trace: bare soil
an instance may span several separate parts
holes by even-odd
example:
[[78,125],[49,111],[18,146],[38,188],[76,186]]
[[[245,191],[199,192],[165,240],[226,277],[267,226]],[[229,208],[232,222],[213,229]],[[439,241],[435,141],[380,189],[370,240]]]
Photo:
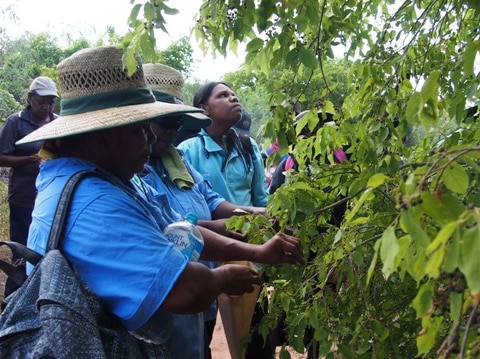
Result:
[[[220,315],[218,313],[217,317],[216,326],[214,330],[212,341],[211,345],[212,359],[232,359],[229,352],[227,340],[224,333]],[[293,350],[288,350],[290,354],[291,359],[306,359],[308,355],[304,354],[298,353]],[[279,358],[278,353],[280,348],[277,348],[277,353],[275,358]]]

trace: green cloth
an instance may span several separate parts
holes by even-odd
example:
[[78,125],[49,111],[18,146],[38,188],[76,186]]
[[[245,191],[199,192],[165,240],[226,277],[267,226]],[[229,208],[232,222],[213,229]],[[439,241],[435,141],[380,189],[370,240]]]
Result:
[[171,145],[162,155],[161,159],[164,167],[171,181],[178,187],[182,190],[184,190],[194,187],[194,181],[176,148]]

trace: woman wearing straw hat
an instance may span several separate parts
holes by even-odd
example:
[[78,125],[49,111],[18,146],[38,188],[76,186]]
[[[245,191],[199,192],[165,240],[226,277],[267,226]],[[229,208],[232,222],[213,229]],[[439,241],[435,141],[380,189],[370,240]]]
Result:
[[[239,206],[227,201],[217,193],[212,190],[210,186],[196,170],[182,157],[182,153],[173,146],[176,137],[180,128],[196,131],[211,124],[193,112],[179,116],[162,116],[151,122],[150,126],[156,138],[147,167],[141,175],[143,179],[160,193],[166,193],[173,209],[184,216],[189,212],[195,212],[199,218],[200,230],[204,226],[224,234],[224,220],[219,220],[232,216],[238,208],[246,213],[259,214],[265,214],[265,207]],[[205,356],[202,349],[203,318],[201,313],[194,315],[180,315],[174,316],[174,329],[171,337],[167,343],[173,357],[182,358],[211,358],[209,347],[212,333],[205,331]],[[183,75],[175,69],[162,64],[143,64],[146,82],[152,89],[157,100],[172,103],[177,103],[181,102],[183,83]],[[242,258],[272,264],[301,262],[301,258],[284,256],[285,247],[298,240],[290,236],[278,234],[262,246],[253,246],[242,243],[229,243],[229,254],[238,254],[238,246],[250,246],[257,254],[254,259],[251,254]],[[215,305],[204,313],[206,329],[211,321],[212,332],[215,322],[217,309]],[[212,241],[228,243],[228,239],[223,239],[208,231],[203,230],[203,235],[207,247]],[[212,266],[213,262],[204,262],[207,266]],[[185,342],[190,343],[186,347]]]
[[45,140],[43,149],[49,159],[41,164],[37,184],[38,191],[27,245],[40,253],[44,253],[51,224],[60,194],[67,180],[75,173],[82,170],[95,170],[107,175],[109,181],[92,176],[82,180],[75,191],[67,218],[62,251],[85,282],[101,300],[107,311],[118,317],[125,328],[163,346],[170,328],[168,321],[164,321],[166,311],[177,313],[193,313],[205,310],[220,292],[240,294],[254,290],[253,286],[260,283],[258,275],[253,271],[241,266],[230,266],[211,270],[201,264],[189,262],[164,236],[156,221],[151,203],[133,189],[130,180],[135,173],[141,171],[150,154],[154,137],[150,130],[149,121],[157,116],[193,112],[193,107],[156,102],[146,85],[141,67],[129,78],[122,64],[122,51],[111,46],[79,51],[60,63],[57,68],[62,97],[60,117],[23,138],[18,144]]

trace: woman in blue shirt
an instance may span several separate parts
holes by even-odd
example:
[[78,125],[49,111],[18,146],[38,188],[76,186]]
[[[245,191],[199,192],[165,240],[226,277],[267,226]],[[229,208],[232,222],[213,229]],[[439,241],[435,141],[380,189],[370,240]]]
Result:
[[198,135],[179,144],[178,148],[183,151],[188,162],[211,184],[212,188],[230,202],[241,205],[265,207],[268,197],[263,161],[258,146],[251,137],[238,133],[233,127],[242,117],[242,108],[234,92],[225,82],[211,82],[201,87],[194,97],[194,106],[204,109],[204,114],[212,118],[212,125],[202,129]]
[[[233,203],[250,206],[266,206],[268,198],[268,193],[263,160],[257,144],[250,136],[238,133],[234,128],[242,116],[242,108],[235,93],[228,84],[221,82],[211,82],[202,86],[196,93],[193,100],[193,105],[203,109],[203,113],[212,119],[212,125],[203,129],[194,137],[188,139],[179,144],[178,148],[183,151],[187,160],[211,185],[214,190]],[[259,333],[253,332],[251,341],[246,350],[246,358],[262,359],[267,358],[273,358],[274,352],[269,343],[265,344]],[[231,299],[223,294],[219,299],[219,306],[224,308],[224,312],[231,312],[230,308],[232,304]],[[254,314],[255,323],[261,318],[263,310],[258,304]],[[239,345],[240,337],[233,340]],[[249,311],[250,307],[241,309]]]
[[256,273],[241,266],[233,266],[211,270],[201,264],[189,262],[163,234],[147,201],[138,195],[129,180],[143,168],[151,153],[151,145],[155,139],[150,129],[149,121],[157,116],[195,111],[193,107],[156,102],[146,84],[141,67],[131,76],[127,75],[122,62],[122,51],[112,46],[81,50],[61,62],[57,67],[62,97],[60,117],[38,129],[16,143],[20,144],[43,141],[50,158],[41,164],[37,184],[38,191],[28,238],[28,246],[43,255],[54,215],[63,186],[72,175],[81,170],[94,170],[103,172],[110,180],[91,177],[82,180],[75,191],[67,217],[62,251],[83,280],[99,298],[107,311],[118,318],[132,334],[140,332],[160,347],[164,347],[170,324],[165,318],[165,312],[192,313],[204,311],[221,292],[241,294],[253,290],[253,285],[261,283]]
[[[177,137],[179,129],[196,131],[211,124],[210,120],[199,119],[195,114],[186,114],[179,116],[161,116],[149,124],[157,140],[152,146],[152,153],[145,169],[141,174],[143,180],[159,192],[167,195],[171,206],[175,211],[184,216],[189,212],[196,213],[200,220],[198,224],[211,229],[217,232],[224,233],[224,219],[234,214],[237,209],[253,214],[265,214],[265,207],[241,206],[227,201],[211,188],[210,184],[184,158],[181,151],[177,150],[173,144]],[[192,315],[175,315],[173,319],[174,323],[173,333],[167,344],[173,357],[184,358],[211,358],[209,347],[216,319],[217,309],[216,305],[212,305],[206,312]],[[146,82],[152,89],[157,101],[176,103],[182,103],[181,99],[183,88],[183,77],[181,73],[170,67],[160,64],[143,64]],[[215,267],[215,263],[202,261],[211,268]],[[189,345],[184,345],[187,340]]]

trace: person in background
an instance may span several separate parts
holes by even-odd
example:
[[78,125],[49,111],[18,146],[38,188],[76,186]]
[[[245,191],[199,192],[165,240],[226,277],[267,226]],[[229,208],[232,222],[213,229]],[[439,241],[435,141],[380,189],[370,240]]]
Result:
[[[189,212],[197,213],[200,225],[222,233],[223,221],[216,224],[212,219],[217,220],[230,217],[239,209],[246,213],[265,215],[265,207],[241,206],[227,201],[217,193],[213,191],[210,185],[183,157],[182,152],[176,149],[173,145],[180,129],[195,132],[212,124],[210,119],[199,118],[194,112],[180,116],[163,116],[156,119],[150,124],[157,141],[152,145],[152,153],[145,169],[141,174],[142,179],[154,188],[160,193],[167,193],[172,208],[184,217]],[[217,308],[216,303],[203,314],[185,315],[174,316],[174,332],[168,344],[172,357],[211,358],[210,344],[216,322]],[[144,64],[143,68],[146,82],[152,89],[157,101],[173,103],[181,103],[184,78],[180,72],[168,66],[161,64]],[[212,268],[216,267],[216,262],[202,262]],[[199,327],[204,336],[199,336]],[[185,345],[187,338],[190,345]]]
[[[50,78],[41,76],[36,78],[31,82],[27,95],[27,107],[21,111],[8,116],[0,132],[0,167],[10,167],[8,187],[9,217],[9,230],[10,240],[26,245],[29,227],[36,194],[35,181],[38,174],[40,158],[37,153],[40,149],[42,142],[37,142],[20,145],[15,144],[18,140],[47,123],[52,121],[58,116],[53,111],[55,102],[58,97],[56,85]],[[8,278],[5,287],[5,297],[13,292],[18,287]]]
[[[269,188],[269,193],[272,194],[285,182],[285,177],[284,172],[292,169],[296,171],[298,170],[298,164],[296,163],[294,155],[292,150],[292,153],[282,157],[272,176]],[[319,120],[319,124],[317,125],[317,129],[325,125],[327,126],[334,125],[333,118],[333,114],[328,112],[322,113],[322,109],[317,112]],[[333,156],[335,163],[339,163],[349,159],[348,158],[345,152],[341,147],[333,151]],[[294,120],[294,126],[296,126],[300,120],[311,111],[307,110],[297,115]],[[304,128],[300,135],[307,137],[312,135],[307,128]],[[313,133],[315,133],[314,129]]]
[[252,120],[249,114],[244,110],[243,109],[241,119],[234,125],[235,130],[239,133],[248,136],[252,136],[250,129],[251,128]]
[[[195,95],[193,101],[194,106],[203,109],[203,113],[212,119],[212,125],[200,130],[197,136],[188,139],[179,144],[178,148],[183,151],[187,160],[212,186],[213,190],[232,203],[249,206],[266,206],[268,195],[263,160],[257,144],[251,137],[238,133],[234,127],[241,119],[243,111],[236,95],[229,85],[223,82],[211,82],[202,86]],[[265,358],[273,358],[274,352],[272,347],[264,341],[260,334],[254,328],[251,339],[246,349],[245,357],[258,359]],[[219,299],[219,306],[223,319],[224,313],[231,312],[233,299],[223,295]],[[253,315],[255,324],[261,318],[263,310],[262,305],[257,305]],[[232,342],[237,342],[231,347],[239,347],[238,340],[246,338],[233,338]],[[230,348],[232,356],[237,354]],[[245,296],[245,302],[248,301],[249,296]],[[253,298],[254,306],[257,298]],[[243,310],[249,311],[250,307]]]
[[[130,181],[134,175],[142,170],[151,153],[151,146],[155,139],[150,129],[150,120],[162,115],[196,112],[195,107],[157,102],[146,84],[140,62],[133,75],[129,77],[122,62],[123,51],[112,46],[95,48],[80,50],[61,62],[57,67],[62,97],[60,117],[38,129],[17,142],[18,145],[40,141],[44,141],[42,149],[51,158],[41,163],[37,183],[37,193],[28,239],[28,247],[41,254],[45,253],[45,248],[53,217],[64,185],[73,174],[83,170],[99,171],[109,178],[87,177],[77,185],[67,217],[62,252],[82,279],[101,301],[106,311],[117,317],[127,330],[144,345],[154,346],[158,358],[170,358],[164,344],[171,330],[170,313],[194,313],[206,310],[220,293],[239,295],[253,291],[253,287],[261,282],[255,271],[240,265],[227,265],[212,270],[199,263],[189,261],[164,235],[157,222],[152,208],[153,202],[148,201],[136,191]],[[212,255],[207,247],[201,255]]]

